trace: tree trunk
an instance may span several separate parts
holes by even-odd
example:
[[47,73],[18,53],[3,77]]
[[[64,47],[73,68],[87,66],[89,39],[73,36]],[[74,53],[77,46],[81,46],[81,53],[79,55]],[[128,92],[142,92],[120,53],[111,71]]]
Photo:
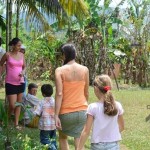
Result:
[[104,43],[102,35],[100,33],[99,38],[99,40],[100,46],[97,58],[96,63],[94,69],[95,67],[95,70],[93,74],[93,80],[97,74],[97,73],[100,74],[102,73],[102,68],[101,61],[102,63],[102,58],[101,54],[103,49],[104,49]]
[[0,26],[0,37],[2,37],[2,28]]
[[20,36],[19,35],[19,24],[20,10],[20,0],[18,0],[17,3],[17,9],[16,22],[16,37]]
[[6,14],[6,51],[10,50],[9,49],[8,45],[9,41],[9,0],[7,0]]
[[11,41],[12,37],[12,0],[9,0],[9,41]]
[[129,84],[130,76],[130,63],[131,63],[129,58],[127,58],[127,60],[125,70],[125,84]]

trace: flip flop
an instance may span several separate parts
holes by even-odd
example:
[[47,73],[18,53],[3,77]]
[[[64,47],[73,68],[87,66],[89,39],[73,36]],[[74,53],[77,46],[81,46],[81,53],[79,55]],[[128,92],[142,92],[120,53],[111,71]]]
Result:
[[15,128],[16,129],[20,131],[22,130],[22,127],[18,125],[16,125]]

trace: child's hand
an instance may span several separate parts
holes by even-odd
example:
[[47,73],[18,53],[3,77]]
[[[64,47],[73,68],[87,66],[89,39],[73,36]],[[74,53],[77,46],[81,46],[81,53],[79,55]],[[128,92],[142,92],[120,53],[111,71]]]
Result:
[[58,115],[55,115],[55,121],[56,127],[58,130],[62,130],[61,123],[59,118]]
[[34,112],[36,110],[37,106],[34,106]]

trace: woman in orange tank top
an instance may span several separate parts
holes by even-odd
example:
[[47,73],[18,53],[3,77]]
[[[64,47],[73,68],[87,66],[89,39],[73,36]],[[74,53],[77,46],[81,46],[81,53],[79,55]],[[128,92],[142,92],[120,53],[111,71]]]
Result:
[[56,86],[56,105],[55,112],[56,126],[59,130],[59,135],[60,149],[63,150],[69,150],[69,144],[68,146],[67,136],[69,136],[74,137],[75,149],[77,149],[78,142],[82,131],[86,121],[86,111],[88,104],[87,105],[88,97],[89,77],[89,73],[88,68],[79,64],[75,62],[76,52],[76,50],[73,44],[65,44],[62,48],[62,52],[64,56],[64,65],[61,67],[57,68],[55,72]]

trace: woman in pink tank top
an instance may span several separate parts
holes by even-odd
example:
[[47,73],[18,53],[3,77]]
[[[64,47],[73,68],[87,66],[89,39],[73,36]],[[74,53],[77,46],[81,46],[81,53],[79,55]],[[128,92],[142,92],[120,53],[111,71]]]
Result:
[[22,102],[22,93],[24,92],[25,88],[24,80],[25,66],[25,62],[24,55],[20,52],[21,44],[21,40],[18,38],[14,38],[9,44],[12,48],[13,49],[9,52],[5,53],[0,62],[0,77],[1,75],[1,69],[4,63],[6,62],[6,70],[5,87],[6,94],[9,104],[9,115],[15,114],[15,121],[14,123],[16,128],[19,129],[21,128],[18,125],[20,113],[20,107],[16,107],[15,104],[17,102]]
[[79,64],[75,62],[76,52],[76,50],[73,44],[66,44],[62,47],[62,51],[64,56],[64,65],[61,67],[57,68],[55,72],[56,82],[56,103],[55,114],[56,126],[59,130],[59,135],[60,149],[63,150],[69,150],[69,144],[68,146],[67,136],[69,136],[74,137],[75,149],[76,150],[80,136],[86,121],[86,113],[88,97],[89,77],[89,73],[88,68]]

